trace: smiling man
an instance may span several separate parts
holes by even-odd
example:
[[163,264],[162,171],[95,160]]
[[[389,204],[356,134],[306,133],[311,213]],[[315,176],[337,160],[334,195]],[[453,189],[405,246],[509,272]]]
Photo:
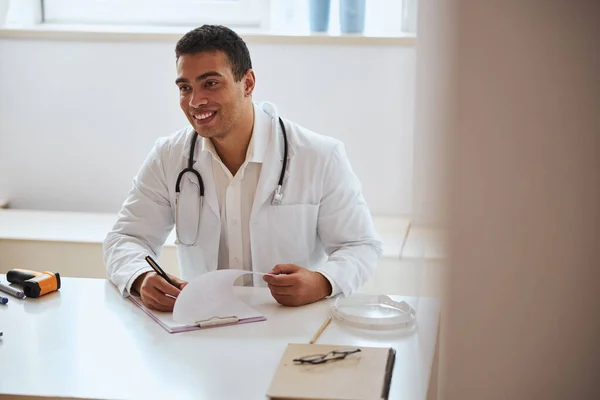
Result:
[[[108,277],[125,296],[136,290],[147,307],[170,312],[180,291],[190,279],[209,271],[232,268],[276,274],[262,279],[249,275],[245,285],[267,285],[274,299],[284,305],[299,306],[341,293],[347,295],[359,288],[371,275],[381,254],[381,242],[374,229],[372,219],[359,182],[350,165],[341,142],[313,132],[279,116],[275,107],[269,103],[256,104],[252,99],[256,78],[246,44],[234,31],[222,26],[205,25],[186,34],[176,45],[176,84],[180,94],[180,106],[191,125],[158,140],[135,177],[132,188],[118,216],[118,220],[104,241],[104,258]],[[146,255],[158,257],[166,239],[175,226],[181,279],[172,276],[173,286],[155,273],[145,260]]]

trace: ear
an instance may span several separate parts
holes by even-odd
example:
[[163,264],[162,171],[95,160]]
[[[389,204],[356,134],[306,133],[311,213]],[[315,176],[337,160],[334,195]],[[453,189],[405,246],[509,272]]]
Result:
[[254,72],[250,68],[246,73],[242,79],[244,83],[244,96],[247,97],[251,96],[255,87],[256,80]]

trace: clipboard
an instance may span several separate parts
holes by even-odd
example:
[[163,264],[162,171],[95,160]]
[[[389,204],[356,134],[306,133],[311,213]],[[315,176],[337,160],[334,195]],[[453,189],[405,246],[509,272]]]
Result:
[[178,333],[204,329],[227,326],[264,321],[266,321],[266,317],[261,315],[239,318],[236,316],[216,316],[206,320],[198,321],[194,324],[185,324],[177,323],[173,318],[171,312],[163,312],[147,308],[142,302],[140,297],[133,294],[127,297],[132,303],[138,307],[154,321],[169,333]]

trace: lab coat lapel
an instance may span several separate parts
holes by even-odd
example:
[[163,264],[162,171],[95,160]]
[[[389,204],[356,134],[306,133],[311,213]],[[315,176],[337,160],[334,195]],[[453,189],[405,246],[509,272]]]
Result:
[[[251,212],[251,219],[265,202],[271,202],[275,191],[277,187],[283,163],[284,153],[284,142],[282,130],[277,117],[273,117],[271,127],[271,136],[266,156],[263,163]],[[288,160],[282,189],[285,189],[290,161],[294,153],[289,123],[286,127],[288,141]]]

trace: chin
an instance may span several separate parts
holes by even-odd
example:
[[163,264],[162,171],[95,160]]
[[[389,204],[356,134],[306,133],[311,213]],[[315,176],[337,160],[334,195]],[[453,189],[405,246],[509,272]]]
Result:
[[193,127],[196,133],[201,137],[205,138],[209,138],[213,137],[212,132],[208,131],[205,129],[200,129],[197,127],[193,125]]
[[213,137],[218,130],[218,125],[214,123],[217,121],[212,121],[211,123],[207,124],[199,124],[194,120],[193,119],[190,121],[191,125],[198,134],[203,137]]

